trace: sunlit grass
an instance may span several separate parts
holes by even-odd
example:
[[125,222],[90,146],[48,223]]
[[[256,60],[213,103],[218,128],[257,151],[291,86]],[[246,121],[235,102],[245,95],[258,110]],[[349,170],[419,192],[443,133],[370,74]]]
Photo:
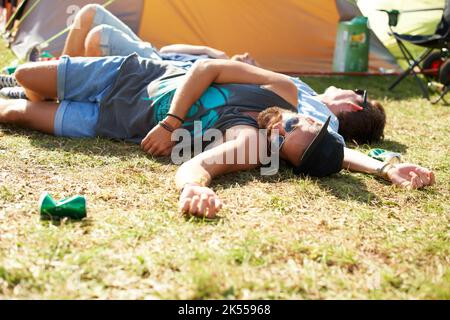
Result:
[[[395,188],[373,177],[346,172],[323,179],[298,179],[287,169],[272,177],[261,178],[258,170],[221,177],[212,185],[226,204],[218,220],[208,221],[181,218],[175,209],[179,194],[172,183],[177,166],[145,155],[138,146],[99,139],[81,140],[57,138],[4,125],[0,125],[0,299],[25,298],[63,299],[98,298],[151,299],[329,299],[338,298],[389,299],[448,299],[450,290],[449,252],[450,142],[450,108],[442,105],[432,105],[422,98],[414,82],[409,78],[392,93],[386,89],[392,78],[379,77],[365,78],[306,78],[318,92],[332,84],[346,88],[368,88],[370,97],[382,100],[388,114],[386,141],[372,146],[358,146],[364,152],[373,147],[382,147],[402,153],[404,159],[435,169],[437,185],[422,191],[408,191]],[[88,219],[82,222],[63,221],[60,225],[39,220],[38,198],[45,190],[58,199],[77,194],[86,195],[88,203]],[[7,65],[13,58],[4,50],[0,50],[2,65]]]

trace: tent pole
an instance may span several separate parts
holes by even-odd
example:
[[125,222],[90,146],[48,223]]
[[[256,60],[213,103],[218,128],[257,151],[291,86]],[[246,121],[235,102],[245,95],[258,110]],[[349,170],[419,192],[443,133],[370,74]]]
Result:
[[22,9],[28,2],[28,0],[24,0],[16,10],[14,13],[10,18],[5,25],[3,32],[6,32],[13,22],[19,13]]
[[37,6],[41,1],[42,0],[37,0],[30,8],[21,18],[18,23],[17,28],[19,28],[22,23]]

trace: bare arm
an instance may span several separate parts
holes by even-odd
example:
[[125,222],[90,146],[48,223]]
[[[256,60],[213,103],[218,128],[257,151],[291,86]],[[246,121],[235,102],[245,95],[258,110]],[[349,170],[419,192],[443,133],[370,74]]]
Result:
[[375,175],[377,173],[377,169],[383,167],[383,162],[377,160],[363,154],[357,151],[345,147],[344,152],[344,156],[343,169],[345,169],[357,172],[361,172]]
[[[177,89],[171,104],[169,113],[174,114],[181,118],[185,117],[191,107],[202,95],[212,83],[230,83],[253,84],[261,85],[277,94],[293,105],[297,105],[297,89],[295,85],[287,76],[243,63],[234,61],[217,59],[219,60],[202,60],[198,61],[194,64],[186,75],[183,84]],[[141,143],[143,150],[153,155],[168,155],[173,144],[170,140],[170,135],[158,126],[153,129]],[[166,118],[165,122],[169,123],[172,127],[177,128],[181,126],[177,119],[171,118]]]
[[175,178],[177,187],[182,191],[180,198],[179,207],[182,212],[200,216],[214,217],[216,213],[221,208],[221,201],[213,191],[207,187],[214,177],[228,173],[252,169],[259,166],[259,158],[252,159],[252,155],[259,155],[258,148],[258,132],[255,128],[243,126],[237,137],[228,141],[200,154],[183,164],[178,170]]
[[372,158],[357,151],[345,148],[344,156],[343,169],[375,175],[391,182],[395,185],[409,189],[420,188],[426,186],[435,184],[435,177],[433,172],[425,168],[413,164],[405,163],[392,166]]
[[181,53],[195,55],[207,55],[211,58],[218,59],[229,59],[225,52],[206,46],[195,45],[181,44],[174,44],[163,47],[158,51],[161,53]]
[[285,75],[249,65],[244,63],[218,59],[220,60],[203,60],[197,61],[187,74],[184,83],[177,89],[171,105],[170,112],[178,115],[184,118],[190,108],[201,96],[212,83],[229,83],[252,84],[262,85],[276,93],[293,105],[297,105],[297,89],[294,83]]

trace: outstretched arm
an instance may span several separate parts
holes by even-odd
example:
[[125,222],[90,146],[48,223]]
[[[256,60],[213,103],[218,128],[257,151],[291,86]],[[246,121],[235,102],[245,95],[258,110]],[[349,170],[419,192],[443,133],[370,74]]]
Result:
[[419,188],[435,184],[435,177],[433,172],[425,168],[413,164],[405,163],[394,165],[388,165],[361,153],[357,151],[345,148],[343,167],[343,169],[347,169],[353,171],[366,173],[376,175],[398,186],[409,189]]
[[[285,75],[267,70],[243,63],[234,61],[217,59],[218,60],[202,60],[198,61],[194,64],[186,75],[183,83],[177,89],[171,104],[169,112],[181,118],[185,117],[191,107],[202,95],[212,83],[227,83],[256,84],[261,85],[277,94],[293,105],[297,105],[297,89],[294,83]],[[144,151],[156,156],[165,155],[169,155],[173,144],[170,138],[171,134],[160,126],[156,126],[142,141],[141,146]],[[164,121],[174,128],[178,128],[182,125],[176,118],[168,117]]]
[[243,126],[235,127],[238,131],[237,136],[213,148],[198,155],[192,159],[184,163],[178,170],[175,178],[177,187],[181,192],[179,203],[179,208],[181,212],[203,217],[213,218],[220,209],[222,204],[218,196],[208,187],[214,177],[233,172],[253,169],[259,166],[259,159],[254,157],[259,154],[258,143],[258,132],[255,128]]
[[183,44],[174,44],[163,47],[158,51],[161,53],[179,53],[195,55],[206,55],[211,58],[218,59],[230,59],[225,52],[206,46],[193,45]]

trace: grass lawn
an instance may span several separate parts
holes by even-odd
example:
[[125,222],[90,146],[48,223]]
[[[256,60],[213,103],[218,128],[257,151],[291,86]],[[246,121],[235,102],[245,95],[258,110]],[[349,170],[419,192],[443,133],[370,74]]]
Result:
[[[323,179],[299,179],[286,169],[271,177],[261,177],[258,170],[221,177],[212,185],[226,204],[218,219],[210,221],[182,218],[176,211],[178,195],[173,180],[177,167],[165,160],[155,159],[141,152],[139,146],[100,139],[80,140],[57,138],[0,124],[0,299],[30,298],[69,299],[310,299],[450,299],[449,245],[450,179],[450,107],[433,105],[421,98],[419,89],[411,78],[404,82],[392,93],[386,89],[392,78],[380,77],[354,78],[305,78],[318,92],[333,84],[346,88],[368,88],[370,96],[381,100],[386,107],[388,118],[385,142],[375,145],[357,147],[364,152],[373,147],[380,147],[402,153],[406,161],[417,163],[435,170],[438,184],[425,190],[409,191],[395,188],[371,176],[346,172]],[[45,190],[58,199],[82,193],[88,200],[88,219],[81,222],[64,221],[59,224],[41,221],[38,210],[38,199]],[[0,63],[4,67],[14,58],[1,46]]]

